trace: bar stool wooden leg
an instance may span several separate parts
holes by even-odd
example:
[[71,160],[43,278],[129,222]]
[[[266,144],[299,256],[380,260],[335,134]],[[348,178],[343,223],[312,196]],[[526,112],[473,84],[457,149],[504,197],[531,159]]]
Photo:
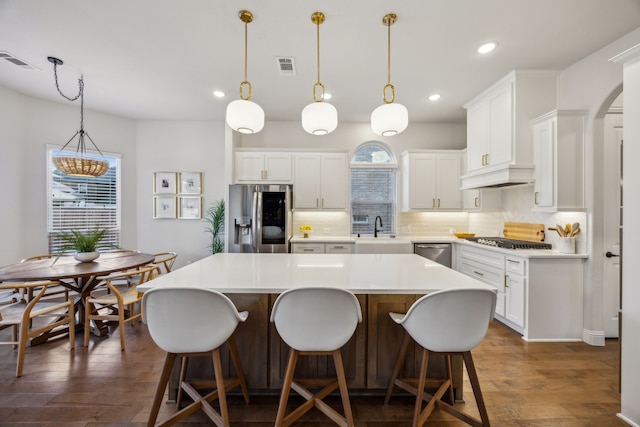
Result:
[[282,386],[281,394],[275,423],[275,427],[279,427],[283,426],[288,399],[293,379],[298,357],[298,351],[290,348],[289,358],[285,375]]
[[[220,415],[222,419],[223,426],[229,426],[229,417],[226,399],[226,394],[223,374],[219,348],[216,348],[213,352],[212,358],[213,358],[216,386],[218,394],[218,398],[220,409]],[[203,410],[204,408],[207,413],[206,409],[207,405],[203,405]]]
[[333,351],[333,357],[341,396],[343,405],[346,422],[348,427],[353,427],[354,425],[353,417],[350,402],[343,362],[340,349]]
[[390,400],[395,384],[405,360],[406,354],[411,338],[408,333],[405,332],[404,335],[393,372],[389,382],[389,385],[385,397],[384,404],[388,404]]
[[246,404],[250,404],[250,401],[248,389],[243,371],[239,354],[236,344],[235,339],[232,334],[228,340],[228,342],[230,351],[235,369],[240,382],[240,384]]
[[164,365],[155,395],[151,411],[149,417],[148,421],[147,426],[150,427],[154,426],[157,419],[158,414],[159,410],[167,385],[170,375],[173,364],[176,357],[176,353],[167,353]]
[[179,380],[178,385],[177,396],[176,401],[178,410],[181,408],[184,393],[183,390],[182,385],[185,380],[188,367],[189,358],[185,356],[181,356],[181,363]]
[[469,379],[472,386],[473,391],[482,422],[482,426],[489,427],[490,423],[484,400],[482,394],[479,381],[471,353],[472,352],[463,352],[463,359],[467,368]]

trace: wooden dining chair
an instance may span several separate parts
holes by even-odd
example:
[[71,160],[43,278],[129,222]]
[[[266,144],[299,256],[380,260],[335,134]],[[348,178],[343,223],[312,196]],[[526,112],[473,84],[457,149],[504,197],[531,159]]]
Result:
[[161,270],[161,274],[165,274],[170,272],[177,257],[177,252],[161,252],[153,254],[155,257],[154,264],[160,266]]
[[85,298],[85,322],[84,345],[89,346],[91,321],[118,321],[119,327],[121,350],[125,351],[125,324],[129,322],[133,328],[136,319],[141,319],[141,309],[142,293],[138,292],[136,284],[141,284],[160,275],[160,269],[155,263],[141,268],[107,276],[102,279],[102,283],[95,288],[91,295]]
[[43,301],[43,297],[47,294],[49,286],[59,286],[59,282],[48,281],[46,282],[16,283],[0,283],[0,291],[18,289],[22,290],[37,289],[37,294],[27,302],[23,299],[11,304],[0,306],[0,329],[12,327],[12,340],[0,342],[3,345],[12,345],[18,348],[18,354],[16,372],[16,378],[22,375],[27,344],[30,339],[55,329],[67,326],[69,330],[70,349],[74,349],[75,335],[75,316],[73,300],[66,300],[62,302]]
[[[50,297],[64,294],[65,301],[69,299],[69,289],[61,284],[56,285],[52,285],[48,286],[47,295],[46,293],[45,299],[48,299]],[[38,255],[27,257],[21,260],[20,263],[24,263],[28,262],[41,260],[46,259],[50,259],[54,260],[59,257],[64,257],[69,255],[53,254],[41,254],[43,255]],[[26,290],[27,299],[28,301],[33,298],[34,288],[30,288]]]

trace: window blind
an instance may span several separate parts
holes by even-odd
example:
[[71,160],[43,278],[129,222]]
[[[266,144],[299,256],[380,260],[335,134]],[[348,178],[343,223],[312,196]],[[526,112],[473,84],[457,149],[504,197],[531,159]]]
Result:
[[[104,158],[109,162],[109,170],[103,175],[99,177],[75,177],[62,174],[52,163],[52,157],[60,148],[47,146],[47,230],[49,234],[49,253],[58,253],[63,243],[54,234],[72,230],[84,231],[91,230],[97,227],[108,230],[100,244],[106,245],[119,246],[120,239],[121,203],[120,164],[122,159],[116,154],[104,154]],[[102,159],[98,154],[94,157]]]

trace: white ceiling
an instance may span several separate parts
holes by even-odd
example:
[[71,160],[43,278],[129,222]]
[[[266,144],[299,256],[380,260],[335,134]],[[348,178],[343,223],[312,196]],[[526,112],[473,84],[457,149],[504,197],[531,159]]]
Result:
[[[563,69],[640,26],[640,0],[306,0],[187,0],[0,0],[0,51],[7,51],[38,69],[26,70],[0,59],[0,84],[31,96],[67,103],[55,90],[52,65],[46,56],[56,56],[65,62],[58,70],[62,90],[69,96],[77,95],[77,78],[84,73],[85,107],[136,119],[223,120],[227,103],[238,98],[239,85],[243,78],[244,25],[237,16],[240,9],[253,11],[255,21],[248,25],[249,57],[248,80],[253,84],[253,100],[264,108],[267,120],[299,120],[302,108],[312,101],[312,87],[316,80],[316,28],[310,17],[315,10],[325,12],[326,22],[320,27],[321,77],[343,122],[368,122],[372,110],[382,103],[382,88],[387,82],[387,30],[381,18],[390,11],[398,14],[398,22],[391,27],[391,79],[396,91],[396,101],[408,107],[411,122],[462,122],[466,116],[462,105],[513,69]],[[275,57],[294,57],[297,75],[280,76]],[[475,49],[487,40],[500,43],[495,52],[481,57]],[[214,89],[225,90],[227,97],[219,100],[211,96]],[[443,96],[439,102],[428,101],[427,96],[437,92]]]

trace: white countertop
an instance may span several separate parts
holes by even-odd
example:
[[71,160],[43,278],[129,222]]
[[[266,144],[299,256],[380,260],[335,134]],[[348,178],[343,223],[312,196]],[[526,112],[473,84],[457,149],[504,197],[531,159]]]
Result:
[[358,294],[426,294],[435,290],[469,287],[477,288],[496,289],[491,286],[417,255],[409,254],[233,254],[222,253],[210,256],[138,286],[138,290],[143,292],[154,287],[179,285],[209,288],[225,293],[278,293],[290,288],[305,286],[323,286],[342,287]]

